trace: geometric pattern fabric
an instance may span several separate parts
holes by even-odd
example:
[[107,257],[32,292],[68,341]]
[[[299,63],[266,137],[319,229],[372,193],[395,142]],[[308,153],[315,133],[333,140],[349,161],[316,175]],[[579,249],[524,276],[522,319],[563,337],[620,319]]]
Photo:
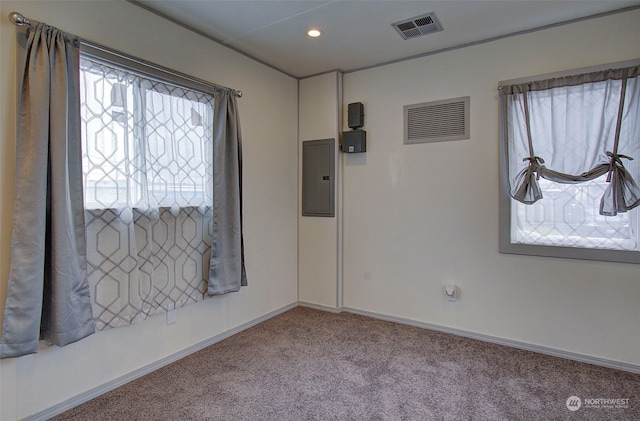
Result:
[[117,66],[84,56],[80,65],[83,154],[83,172],[88,270],[92,307],[97,330],[135,323],[150,316],[202,300],[206,293],[212,232],[213,95],[161,82]]
[[176,216],[168,208],[147,212],[133,210],[133,221],[124,221],[115,209],[97,209],[85,210],[87,238],[88,274],[94,319],[97,330],[136,323],[150,316],[203,300],[206,292],[211,240],[211,208],[191,208],[181,208]]

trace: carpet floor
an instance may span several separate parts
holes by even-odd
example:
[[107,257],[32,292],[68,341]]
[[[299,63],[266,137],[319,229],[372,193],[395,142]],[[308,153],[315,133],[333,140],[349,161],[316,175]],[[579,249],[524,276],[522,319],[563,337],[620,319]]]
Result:
[[235,420],[288,420],[640,420],[640,375],[568,360],[457,336],[346,313],[337,314],[297,307],[59,415],[53,420]]

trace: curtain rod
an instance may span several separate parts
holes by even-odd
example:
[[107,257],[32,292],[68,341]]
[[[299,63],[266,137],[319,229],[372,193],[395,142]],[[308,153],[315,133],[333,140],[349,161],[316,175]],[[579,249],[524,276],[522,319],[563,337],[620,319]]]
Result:
[[[11,12],[8,17],[11,22],[18,26],[31,25],[31,20],[25,17],[19,12]],[[182,77],[196,82],[214,86],[214,87],[228,89],[234,92],[236,97],[242,97],[243,94],[242,91],[229,88],[206,81],[182,74],[179,74]],[[109,49],[100,45],[87,41],[81,40],[81,43],[86,45],[90,47],[96,48],[102,50],[113,51]],[[138,59],[137,61],[141,64],[148,66],[155,67],[159,67],[152,64]],[[168,71],[171,73],[178,74],[177,72],[166,69],[161,69],[164,71]],[[129,59],[133,59],[130,56]]]

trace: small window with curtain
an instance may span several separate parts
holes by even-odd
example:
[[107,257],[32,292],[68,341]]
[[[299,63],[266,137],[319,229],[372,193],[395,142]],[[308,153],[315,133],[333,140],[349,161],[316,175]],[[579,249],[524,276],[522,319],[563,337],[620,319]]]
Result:
[[640,263],[640,231],[639,221],[640,189],[637,184],[640,179],[640,86],[638,80],[639,60],[595,69],[569,72],[500,83],[502,169],[501,173],[500,252],[635,263]]

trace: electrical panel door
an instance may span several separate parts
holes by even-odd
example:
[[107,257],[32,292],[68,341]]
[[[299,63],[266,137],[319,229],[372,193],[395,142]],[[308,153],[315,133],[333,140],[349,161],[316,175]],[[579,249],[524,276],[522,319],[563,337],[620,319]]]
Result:
[[302,216],[334,217],[335,213],[335,182],[334,178],[335,166],[335,139],[325,139],[319,140],[303,141],[302,164]]

